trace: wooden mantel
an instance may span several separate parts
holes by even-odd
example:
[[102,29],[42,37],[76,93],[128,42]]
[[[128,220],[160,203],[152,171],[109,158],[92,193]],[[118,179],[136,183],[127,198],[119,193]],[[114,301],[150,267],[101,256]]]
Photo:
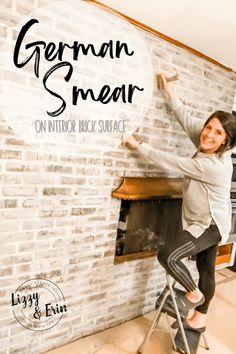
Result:
[[119,199],[130,200],[142,200],[153,199],[161,197],[172,198],[182,198],[183,179],[177,178],[164,178],[142,177],[124,177],[119,187],[112,192],[112,196]]

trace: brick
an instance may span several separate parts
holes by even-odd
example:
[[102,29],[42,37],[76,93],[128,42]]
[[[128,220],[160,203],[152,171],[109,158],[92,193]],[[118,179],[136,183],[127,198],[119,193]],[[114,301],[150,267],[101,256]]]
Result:
[[0,19],[1,23],[2,23],[9,26],[13,26],[18,25],[16,24],[20,21],[20,17],[17,14],[12,12],[8,10],[5,10],[0,12]]
[[25,230],[33,230],[49,228],[53,226],[53,221],[49,220],[40,220],[35,219],[37,220],[27,221],[23,221],[22,224],[22,229]]
[[61,196],[66,195],[70,195],[71,193],[71,189],[69,188],[58,188],[54,187],[52,188],[44,188],[43,191],[43,195],[48,196],[63,195]]
[[[49,272],[48,271],[46,272],[38,272],[36,275],[36,277],[44,279],[46,278],[47,279],[52,279],[56,277],[61,276],[62,271],[60,270],[62,269],[57,269],[59,270],[53,270]],[[59,284],[58,285],[59,287]]]
[[3,265],[16,265],[28,263],[32,263],[33,261],[33,255],[32,253],[30,254],[24,254],[18,255],[20,254],[8,256],[7,257],[3,255],[0,259],[0,263]]
[[1,150],[0,153],[0,158],[3,159],[16,159],[21,158],[22,154],[23,153],[19,151],[9,150]]
[[97,208],[72,208],[71,213],[71,215],[75,216],[76,215],[90,215],[95,213],[96,209]]
[[39,165],[35,165],[31,163],[25,163],[13,162],[9,162],[11,163],[6,163],[5,167],[6,171],[17,172],[38,172],[40,168]]
[[100,169],[97,169],[93,167],[78,167],[76,170],[76,174],[84,176],[91,175],[96,175],[96,176],[100,175],[101,171]]
[[121,158],[121,159],[125,157],[125,153],[112,151],[113,152],[108,152],[110,151],[106,152],[105,151],[104,156],[107,156],[117,158]]
[[[8,244],[4,244],[6,245],[2,245],[2,247],[0,249],[0,256],[3,255],[8,254],[8,256],[12,255],[12,254],[16,253],[16,245]],[[1,227],[1,223],[0,225]]]
[[59,173],[64,174],[72,174],[73,168],[69,166],[65,166],[53,165],[49,165],[51,166],[47,166],[45,170],[47,172]]
[[21,201],[21,206],[24,208],[34,208],[39,206],[40,205],[40,201],[35,199],[26,199]]
[[0,208],[16,208],[18,205],[18,201],[13,199],[7,199],[5,200],[0,200]]
[[33,218],[37,217],[38,213],[38,211],[37,210],[29,209],[21,209],[18,208],[14,209],[7,209],[0,211],[0,217],[2,221],[7,220],[5,221],[12,220],[21,220]]
[[67,199],[60,199],[59,202],[61,206],[74,206],[81,205],[81,201],[77,198],[71,198]]
[[8,222],[0,222],[0,228],[1,232],[8,232],[15,231],[19,229],[19,222],[15,222],[9,221],[11,222],[6,221]]
[[81,164],[85,164],[87,163],[87,159],[86,157],[70,156],[66,156],[68,157],[63,157],[59,160],[63,162],[68,162]]
[[25,159],[28,160],[46,161],[55,161],[57,160],[57,156],[50,153],[33,152],[28,152],[28,151],[23,155],[25,155]]
[[76,226],[81,224],[81,220],[79,220],[79,218],[70,219],[72,218],[70,217],[66,218],[57,218],[55,221],[55,226],[58,227],[63,227],[67,226],[68,228],[71,227]]
[[94,216],[96,217],[92,217],[88,218],[88,222],[93,222],[100,223],[105,221],[106,220],[106,216],[102,216],[98,217],[100,216]]
[[60,217],[67,216],[68,214],[68,210],[63,210],[47,209],[42,209],[40,212],[40,217],[44,218],[51,217]]
[[31,196],[36,195],[38,191],[37,188],[29,187],[12,186],[10,187],[3,187],[2,190],[2,194],[5,196]]
[[35,10],[35,1],[33,0],[24,0],[23,4],[22,2],[17,2],[16,9],[19,14],[24,15],[22,14],[27,15],[34,10]]
[[37,243],[33,242],[29,242],[25,243],[23,242],[18,245],[18,248],[19,252],[31,252],[35,250],[37,250],[48,249],[49,245],[48,242],[38,241]]
[[10,267],[3,267],[5,268],[0,268],[0,277],[3,277],[8,276],[12,274],[12,268]]
[[62,176],[64,177],[60,177],[60,180],[61,184],[78,185],[82,185],[86,183],[86,178],[78,178],[70,177],[66,177]]

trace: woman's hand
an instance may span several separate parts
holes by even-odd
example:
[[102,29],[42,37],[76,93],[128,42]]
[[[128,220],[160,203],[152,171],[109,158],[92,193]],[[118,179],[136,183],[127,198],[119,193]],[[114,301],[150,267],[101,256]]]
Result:
[[133,135],[131,135],[127,137],[124,134],[123,139],[123,144],[129,149],[134,150],[138,148],[141,142],[135,139]]
[[172,99],[175,95],[174,94],[174,90],[173,92],[172,86],[168,81],[167,83],[166,75],[162,74],[158,74],[160,75],[157,75],[158,85],[159,88],[163,88],[166,94],[168,99]]

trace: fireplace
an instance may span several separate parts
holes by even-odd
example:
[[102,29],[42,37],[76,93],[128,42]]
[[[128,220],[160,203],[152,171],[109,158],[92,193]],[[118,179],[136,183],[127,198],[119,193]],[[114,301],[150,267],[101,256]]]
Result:
[[[181,214],[182,194],[183,180],[176,178],[149,178],[125,177],[118,188],[112,192],[112,196],[121,200],[121,205],[117,233],[115,256],[115,263],[116,263],[153,256],[157,253],[158,246],[170,237],[174,241],[181,227]],[[232,227],[229,239],[226,245],[219,246],[216,264],[218,268],[230,266],[236,262],[236,235],[235,210],[236,190],[234,186],[234,182],[232,182],[231,198],[233,210],[232,217]]]
[[182,184],[182,180],[175,178],[147,178],[127,177],[122,180],[121,184],[112,194],[112,196],[121,199],[121,205],[117,233],[115,259],[115,264],[127,260],[143,258],[155,255],[160,244],[170,237],[173,239],[178,233],[181,227]]

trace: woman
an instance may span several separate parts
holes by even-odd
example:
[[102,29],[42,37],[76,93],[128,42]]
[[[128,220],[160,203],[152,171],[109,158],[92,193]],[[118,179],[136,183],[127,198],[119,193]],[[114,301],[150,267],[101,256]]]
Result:
[[[132,136],[124,138],[124,145],[131,149],[136,149],[145,156],[149,158],[163,171],[182,173],[184,177],[182,216],[183,230],[174,244],[164,244],[158,251],[158,259],[163,266],[186,290],[186,294],[182,295],[182,299],[177,303],[183,312],[195,307],[194,315],[185,322],[185,327],[201,332],[205,331],[207,309],[215,291],[215,261],[217,250],[217,246],[220,241],[224,243],[227,239],[231,228],[231,210],[230,195],[232,172],[231,150],[236,144],[236,118],[228,112],[218,111],[212,114],[203,125],[202,120],[189,116],[184,106],[174,94],[170,84],[166,80],[165,76],[161,75],[163,86],[171,107],[178,122],[198,149],[192,158],[180,157],[152,148],[148,144],[138,141]],[[197,286],[187,268],[181,260],[192,255],[196,255],[197,268],[199,272],[199,281]],[[180,300],[181,294],[176,298]]]

